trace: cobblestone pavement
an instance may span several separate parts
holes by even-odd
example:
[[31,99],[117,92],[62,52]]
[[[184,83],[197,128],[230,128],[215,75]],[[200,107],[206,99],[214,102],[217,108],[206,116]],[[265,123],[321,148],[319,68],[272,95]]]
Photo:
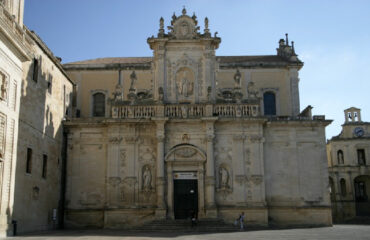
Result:
[[72,230],[45,232],[38,234],[27,235],[23,236],[13,237],[10,239],[43,240],[60,240],[71,239],[84,240],[88,239],[105,240],[111,239],[134,240],[144,240],[151,239],[160,240],[164,239],[193,240],[205,240],[209,239],[216,240],[230,240],[234,239],[239,240],[246,240],[250,239],[257,240],[264,239],[283,240],[318,239],[316,240],[324,239],[347,240],[370,239],[370,225],[335,225],[332,227],[297,229],[273,230],[247,231],[243,232],[221,233],[184,233],[174,232],[168,233],[130,232],[107,230]]

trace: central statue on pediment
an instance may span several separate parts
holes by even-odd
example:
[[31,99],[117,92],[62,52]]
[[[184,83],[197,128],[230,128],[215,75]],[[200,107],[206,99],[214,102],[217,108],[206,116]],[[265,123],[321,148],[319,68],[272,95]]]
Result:
[[186,98],[192,95],[193,94],[194,82],[194,76],[193,72],[189,69],[187,68],[183,68],[179,70],[176,75],[177,89],[178,94]]

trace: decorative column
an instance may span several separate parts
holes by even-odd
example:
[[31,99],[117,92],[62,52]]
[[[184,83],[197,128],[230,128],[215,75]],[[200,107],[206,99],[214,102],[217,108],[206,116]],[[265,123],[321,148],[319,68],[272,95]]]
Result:
[[300,112],[299,93],[299,82],[298,69],[296,68],[290,68],[289,73],[290,80],[291,98],[291,102],[292,114],[293,116],[297,116]]
[[207,150],[206,173],[205,184],[206,182],[206,196],[205,200],[206,200],[205,206],[206,210],[206,217],[209,218],[216,218],[217,216],[217,210],[215,202],[215,177],[214,154],[214,150],[213,141],[215,137],[214,130],[214,122],[218,119],[216,118],[208,118],[202,120],[206,120],[206,132]]
[[108,128],[109,139],[107,149],[107,164],[106,173],[108,184],[106,187],[106,207],[112,208],[116,208],[118,206],[119,192],[118,186],[122,180],[120,177],[119,156],[119,148],[121,143],[123,139],[120,133],[119,127],[115,127]]
[[156,118],[153,120],[155,120],[157,127],[156,131],[157,145],[157,150],[156,173],[156,185],[157,201],[156,218],[165,218],[166,216],[165,192],[164,158],[164,150],[165,128],[165,123],[167,119],[165,118]]

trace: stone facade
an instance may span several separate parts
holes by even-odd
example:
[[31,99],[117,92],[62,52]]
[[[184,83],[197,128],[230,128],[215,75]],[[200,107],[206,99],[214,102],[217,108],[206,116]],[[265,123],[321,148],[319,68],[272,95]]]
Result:
[[5,236],[7,232],[8,227],[11,226],[14,197],[15,170],[17,159],[16,145],[18,140],[18,131],[20,104],[20,98],[22,78],[23,71],[22,64],[31,59],[30,51],[31,47],[31,43],[23,28],[23,0],[16,1],[0,1],[0,95],[0,205],[0,236]]
[[370,170],[369,166],[370,146],[370,123],[361,121],[361,110],[353,107],[344,111],[345,117],[345,122],[342,126],[342,130],[340,134],[329,140],[327,144],[327,154],[329,169],[329,179],[331,187],[331,196],[333,215],[334,221],[341,222],[349,220],[356,217],[370,216],[370,202],[369,198],[370,188]]
[[[139,58],[105,58],[65,64],[64,69],[77,86],[76,104],[78,117],[66,122],[64,126],[68,129],[66,211],[65,221],[68,227],[87,227],[127,228],[157,219],[187,218],[190,211],[195,211],[199,218],[221,218],[231,223],[243,210],[246,214],[246,223],[252,225],[331,225],[331,215],[325,147],[325,127],[331,122],[323,116],[311,116],[311,106],[300,112],[299,106],[298,72],[303,65],[295,53],[293,43],[289,45],[288,38],[280,40],[276,55],[258,56],[218,57],[215,53],[221,41],[217,34],[211,35],[206,18],[204,22],[204,32],[200,32],[196,15],[188,16],[184,8],[180,16],[173,15],[168,32],[164,31],[164,21],[161,17],[157,36],[148,38],[147,42],[153,51],[153,57]],[[182,198],[195,200],[189,209]],[[181,193],[192,182],[191,192]]]
[[[59,59],[55,57],[36,34],[25,29],[32,42],[32,61],[23,63],[23,74],[20,95],[19,130],[19,136],[17,146],[17,160],[15,184],[14,207],[12,217],[17,223],[19,232],[52,229],[60,225],[59,215],[62,210],[61,201],[62,172],[64,161],[63,152],[62,154],[63,132],[62,121],[72,115],[72,102],[73,84],[69,79],[63,69]],[[33,214],[28,214],[30,209],[34,209]]]
[[62,150],[63,132],[62,121],[72,114],[71,100],[73,89],[73,84],[64,71],[60,62],[35,33],[28,30],[23,24],[23,16],[24,0],[2,0],[0,4],[0,138],[0,197],[1,201],[0,210],[0,236],[12,235],[15,222],[18,232],[35,231],[55,228],[59,223],[58,219],[63,211],[61,201],[61,176],[63,163]]

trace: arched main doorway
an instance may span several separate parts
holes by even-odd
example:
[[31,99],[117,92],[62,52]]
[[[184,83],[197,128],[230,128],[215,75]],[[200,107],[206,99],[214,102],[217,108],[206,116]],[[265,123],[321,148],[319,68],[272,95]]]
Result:
[[204,212],[204,175],[206,156],[204,152],[194,145],[188,144],[180,144],[173,147],[165,156],[168,183],[167,190],[167,196],[168,214],[170,218],[181,219],[189,218],[194,213],[201,217]]
[[370,191],[370,176],[366,175],[363,175],[359,176],[354,179],[355,195],[356,215],[359,216],[370,216],[370,201],[369,197]]

